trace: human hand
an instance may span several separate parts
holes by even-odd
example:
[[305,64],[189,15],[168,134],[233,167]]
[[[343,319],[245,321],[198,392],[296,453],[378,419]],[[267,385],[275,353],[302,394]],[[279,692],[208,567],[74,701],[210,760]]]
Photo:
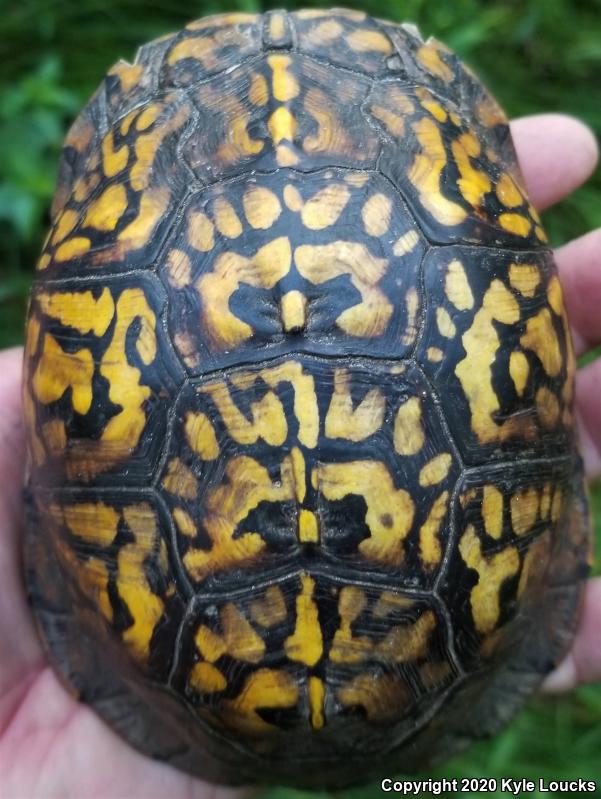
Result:
[[[75,701],[59,681],[44,656],[25,597],[21,561],[22,476],[24,461],[24,441],[20,403],[21,350],[15,349],[0,353],[0,396],[3,404],[0,420],[0,771],[3,775],[5,796],[11,799],[57,796],[79,799],[102,799],[170,797],[196,799],[231,799],[244,793],[212,786],[142,756],[128,746],[86,706]],[[545,209],[581,185],[596,167],[597,149],[591,133],[578,121],[559,115],[542,115],[514,121],[512,130],[531,199],[538,208]],[[601,342],[601,228],[560,248],[556,254],[578,355]],[[600,578],[589,581],[580,625],[570,654],[545,683],[547,690],[564,690],[583,682],[601,679],[601,582]],[[590,478],[601,475],[601,358],[579,371],[577,378],[577,409],[585,464]]]

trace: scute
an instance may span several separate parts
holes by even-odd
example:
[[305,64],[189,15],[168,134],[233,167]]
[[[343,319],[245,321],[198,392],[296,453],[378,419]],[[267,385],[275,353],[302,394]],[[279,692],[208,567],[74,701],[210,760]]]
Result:
[[208,16],[141,48],[133,63],[116,63],[65,139],[49,235],[41,255],[29,310],[23,390],[29,457],[25,554],[28,590],[53,662],[79,695],[140,751],[206,779],[232,784],[271,782],[312,788],[338,787],[384,774],[424,768],[505,724],[563,654],[572,636],[590,556],[590,519],[572,415],[575,362],[557,272],[539,217],[527,199],[504,113],[473,74],[440,42],[422,39],[415,27],[375,20],[356,10],[313,10]]

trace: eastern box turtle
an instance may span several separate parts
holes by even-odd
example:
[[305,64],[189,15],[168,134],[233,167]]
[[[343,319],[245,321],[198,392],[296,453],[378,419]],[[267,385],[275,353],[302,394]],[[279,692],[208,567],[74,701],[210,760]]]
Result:
[[563,654],[572,634],[587,566],[589,531],[586,494],[573,426],[574,359],[557,273],[538,214],[526,198],[505,114],[468,69],[438,41],[421,39],[416,29],[340,9],[222,15],[203,19],[141,48],[133,64],[118,61],[72,127],[63,152],[50,232],[38,265],[27,327],[24,392],[30,454],[26,567],[30,598],[54,663],[74,692],[138,749],[210,781],[332,786],[426,766],[504,724]]

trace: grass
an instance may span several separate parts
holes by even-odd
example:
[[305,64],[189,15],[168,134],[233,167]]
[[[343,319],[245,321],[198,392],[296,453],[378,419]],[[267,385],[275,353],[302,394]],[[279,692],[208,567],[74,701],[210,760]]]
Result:
[[[229,8],[252,11],[296,3],[245,1],[191,3],[175,0],[4,0],[0,17],[0,153],[0,347],[22,342],[25,301],[34,263],[45,232],[60,146],[67,126],[111,64],[120,57],[130,58],[140,43],[181,26],[191,18]],[[368,0],[358,3],[346,0],[348,6],[363,8],[380,17],[417,22],[423,33],[436,35],[463,56],[482,77],[512,116],[558,110],[579,116],[601,135],[601,0],[458,0],[434,3],[429,0]],[[601,686],[578,689],[568,697],[538,699],[495,741],[480,743],[439,770],[439,776],[540,777],[599,777],[601,744]],[[587,185],[544,216],[554,245],[601,225],[601,175],[599,171]],[[601,486],[592,492],[597,542],[601,545]],[[335,794],[338,799],[366,799],[379,793],[377,786]],[[299,799],[307,794],[279,789],[264,795],[276,799]],[[304,6],[329,5],[308,0]]]

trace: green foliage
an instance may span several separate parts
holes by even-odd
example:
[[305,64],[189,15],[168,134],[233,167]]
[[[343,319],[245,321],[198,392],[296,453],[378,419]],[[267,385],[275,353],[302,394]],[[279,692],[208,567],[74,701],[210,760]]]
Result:
[[[297,3],[220,0],[195,3],[165,0],[0,0],[0,153],[0,346],[21,342],[25,296],[48,221],[47,211],[52,195],[60,145],[68,125],[112,63],[121,57],[131,58],[139,44],[182,26],[191,18],[228,9],[252,11],[275,7],[295,8]],[[601,135],[601,0],[407,0],[398,3],[393,0],[346,0],[345,5],[365,9],[379,17],[416,22],[424,35],[435,35],[461,54],[490,87],[512,116],[558,110],[581,117]],[[483,742],[437,771],[442,776],[599,777],[601,689],[589,686],[566,698],[538,700],[508,730],[492,742]],[[544,217],[554,244],[601,225],[601,175],[600,171],[589,184]],[[379,794],[379,786],[336,794],[339,799],[365,799]],[[598,541],[601,548],[601,491],[599,487],[593,495]],[[267,794],[273,799],[302,799],[306,794],[278,789]],[[331,3],[308,0],[301,6],[327,6]]]

